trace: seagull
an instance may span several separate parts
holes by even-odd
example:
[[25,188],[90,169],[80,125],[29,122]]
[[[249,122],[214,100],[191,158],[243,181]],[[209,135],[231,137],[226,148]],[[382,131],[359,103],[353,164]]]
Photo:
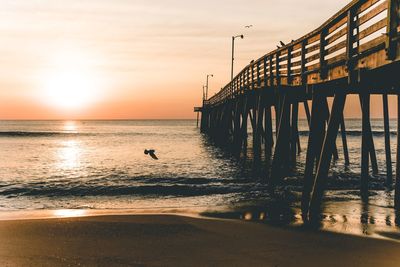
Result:
[[249,28],[254,26],[253,25],[246,25],[245,28]]
[[154,149],[150,149],[150,150],[145,149],[144,152],[144,154],[147,154],[145,155],[149,154],[154,160],[158,160],[158,158],[155,154],[155,150]]
[[281,41],[280,40],[280,44],[283,46],[285,46],[285,43]]

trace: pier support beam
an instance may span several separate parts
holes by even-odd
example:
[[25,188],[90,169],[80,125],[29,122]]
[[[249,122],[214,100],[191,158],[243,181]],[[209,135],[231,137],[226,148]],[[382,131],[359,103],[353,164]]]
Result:
[[[325,116],[326,124],[328,124],[330,115],[329,107],[326,97],[323,102],[324,104],[325,111],[324,113],[326,117]],[[336,143],[335,141],[333,153],[333,158],[334,160],[338,160],[339,156],[338,157],[338,152]]]
[[261,142],[262,132],[264,131],[263,126],[264,107],[264,103],[263,98],[261,93],[260,93],[256,95],[255,101],[255,105],[253,115],[254,124],[253,133],[253,145],[254,159],[254,163],[257,165],[261,160]]
[[326,186],[326,182],[334,149],[340,123],[346,99],[346,94],[340,93],[335,95],[332,107],[332,111],[330,116],[327,130],[325,136],[321,153],[321,157],[318,166],[315,178],[315,183],[313,187],[312,196],[310,204],[310,216],[311,220],[319,218],[320,214],[320,210],[324,192]]
[[264,117],[264,128],[265,126],[264,136],[265,140],[264,147],[266,170],[266,181],[270,180],[271,159],[274,145],[273,132],[273,126],[271,110],[272,106],[268,103],[265,108],[264,111],[265,112]]
[[240,148],[239,153],[243,152],[245,157],[247,157],[248,134],[248,125],[249,105],[249,98],[246,94],[244,97],[242,113],[242,120],[241,133],[240,137],[241,139],[240,144]]
[[284,95],[282,100],[279,124],[276,143],[275,147],[273,160],[272,164],[270,181],[269,186],[271,191],[273,191],[278,183],[280,182],[282,177],[287,173],[288,156],[290,155],[290,108],[289,97],[286,95]]
[[397,97],[397,140],[396,159],[396,175],[395,194],[395,207],[400,213],[400,93]]
[[392,173],[392,163],[391,156],[390,135],[389,114],[388,101],[388,97],[387,93],[382,95],[383,100],[383,104],[384,124],[385,144],[386,162],[386,166],[387,176],[386,183],[388,187],[391,187],[393,182]]
[[349,155],[347,141],[346,131],[344,115],[342,112],[341,123],[341,132],[342,140],[343,152],[345,161],[345,165],[348,166],[350,165]]
[[309,107],[307,99],[303,104],[304,104],[304,108],[307,120],[308,125],[310,128],[311,120],[311,116]]
[[292,104],[291,123],[291,143],[290,141],[291,149],[291,165],[293,168],[297,166],[296,165],[297,151],[300,151],[300,145],[298,129],[298,102],[296,102]]
[[371,149],[370,137],[371,133],[370,124],[370,94],[364,94],[360,96],[362,100],[362,136],[361,159],[361,194],[364,198],[368,196],[369,172],[369,153]]
[[325,121],[323,112],[324,108],[322,103],[325,97],[318,93],[314,91],[312,101],[312,106],[310,122],[310,130],[309,134],[308,143],[304,176],[301,206],[303,218],[304,220],[308,220],[308,216],[311,193],[314,183],[314,170],[315,162],[319,152],[323,138],[324,134]]
[[[369,153],[373,174],[378,174],[378,168],[377,159],[376,155],[374,142],[372,132],[369,115],[370,99],[370,95],[366,93],[359,95],[362,112],[367,112],[366,116],[369,118],[364,121],[363,119],[363,137],[365,137],[365,143]],[[363,105],[365,100],[366,101],[368,106],[368,109],[364,111]]]
[[234,120],[233,147],[233,153],[240,156],[242,140],[241,137],[241,113],[242,113],[244,97],[239,97],[235,104],[234,116]]

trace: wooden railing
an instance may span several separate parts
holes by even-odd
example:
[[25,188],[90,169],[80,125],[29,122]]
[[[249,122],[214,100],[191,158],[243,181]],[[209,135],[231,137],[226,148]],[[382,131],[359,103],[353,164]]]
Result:
[[362,69],[373,69],[388,64],[397,59],[397,53],[400,28],[399,23],[399,0],[354,0],[316,30],[278,49],[267,54],[246,66],[234,79],[210,99],[204,101],[204,106],[214,106],[233,98],[250,90],[257,90],[269,87],[290,86],[298,86],[321,83],[346,77],[351,81],[352,72]]

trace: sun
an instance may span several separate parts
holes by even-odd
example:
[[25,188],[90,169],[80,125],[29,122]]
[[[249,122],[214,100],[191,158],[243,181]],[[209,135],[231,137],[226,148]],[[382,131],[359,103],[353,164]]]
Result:
[[90,103],[96,97],[94,83],[90,76],[76,70],[68,69],[60,70],[56,72],[49,75],[44,85],[45,97],[46,102],[58,107],[63,108],[70,109],[74,109],[82,107]]
[[75,53],[62,53],[61,56],[54,57],[50,67],[40,75],[41,79],[40,85],[41,89],[41,99],[46,105],[50,105],[56,108],[66,110],[76,110],[85,108],[92,103],[99,99],[101,91],[99,79],[99,75],[96,75],[95,68],[91,65],[89,60],[83,54]]

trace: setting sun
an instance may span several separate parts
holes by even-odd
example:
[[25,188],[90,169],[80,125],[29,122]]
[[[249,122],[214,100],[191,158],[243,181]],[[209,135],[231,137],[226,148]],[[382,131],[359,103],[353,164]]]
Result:
[[61,109],[73,110],[82,109],[101,98],[101,87],[102,83],[99,81],[100,77],[96,72],[94,66],[87,54],[76,52],[63,52],[51,59],[49,64],[51,68],[47,69],[40,74],[41,101],[48,105]]
[[66,108],[70,109],[75,108],[79,108],[91,102],[95,96],[95,90],[93,82],[89,77],[75,70],[63,70],[58,72],[51,75],[45,83],[44,87],[45,95],[45,99],[52,105],[62,108]]

